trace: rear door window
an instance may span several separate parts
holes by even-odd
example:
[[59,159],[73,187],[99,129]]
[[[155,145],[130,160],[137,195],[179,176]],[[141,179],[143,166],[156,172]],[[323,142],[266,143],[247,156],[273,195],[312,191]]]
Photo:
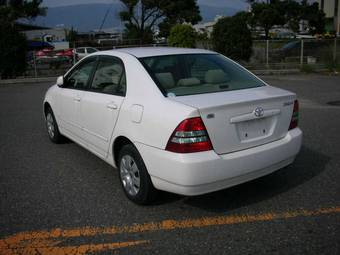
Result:
[[92,83],[90,89],[91,91],[96,92],[116,95],[125,96],[126,88],[125,73],[124,66],[121,60],[117,58],[108,56],[101,56],[96,70],[94,74]]

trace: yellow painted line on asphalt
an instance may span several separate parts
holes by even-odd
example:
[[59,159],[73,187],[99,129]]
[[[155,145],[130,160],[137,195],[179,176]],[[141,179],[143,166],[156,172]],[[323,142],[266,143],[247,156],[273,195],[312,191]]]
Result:
[[300,217],[305,217],[327,215],[340,213],[340,207],[331,207],[313,210],[300,210],[277,213],[268,213],[253,215],[235,215],[227,216],[205,217],[195,219],[177,220],[166,220],[158,222],[153,222],[123,226],[116,226],[101,228],[93,227],[89,227],[70,229],[54,229],[50,231],[42,231],[22,232],[0,240],[0,254],[31,254],[74,254],[81,255],[89,253],[102,252],[108,250],[112,250],[144,244],[149,244],[148,240],[113,243],[95,244],[83,244],[71,246],[63,246],[62,243],[72,238],[87,237],[91,237],[99,235],[111,235],[127,233],[140,233],[167,230],[186,229],[224,225],[228,225],[255,222],[262,222],[276,220],[282,220]]
[[[28,245],[26,247],[22,247],[9,249],[0,250],[0,254],[7,255],[23,254],[28,255],[46,255],[76,255],[93,254],[93,253],[106,251],[119,249],[127,247],[149,243],[149,241],[143,241],[139,241],[121,242],[113,243],[93,244],[89,244],[74,246],[59,246],[55,245],[49,246],[44,246],[41,244],[36,246]],[[60,242],[54,243],[56,244],[61,243]]]

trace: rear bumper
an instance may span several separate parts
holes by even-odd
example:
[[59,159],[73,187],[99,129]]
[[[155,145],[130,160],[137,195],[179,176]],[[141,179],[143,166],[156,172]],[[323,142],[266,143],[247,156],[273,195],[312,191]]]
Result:
[[297,127],[296,129],[289,131],[283,139],[270,143],[252,148],[228,154],[219,155],[212,151],[188,154],[179,154],[166,151],[138,143],[135,144],[143,159],[148,170],[155,188],[174,193],[191,196],[207,193],[219,190],[252,180],[271,173],[288,165],[293,162],[301,147],[302,141],[302,131]]

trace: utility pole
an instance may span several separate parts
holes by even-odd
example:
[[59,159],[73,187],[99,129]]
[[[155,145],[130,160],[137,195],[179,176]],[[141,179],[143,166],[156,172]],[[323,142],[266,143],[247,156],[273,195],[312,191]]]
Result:
[[338,25],[339,21],[338,23],[339,17],[338,18],[339,6],[339,0],[334,0],[334,29],[336,32],[336,34],[339,34],[340,30],[339,32],[339,23]]

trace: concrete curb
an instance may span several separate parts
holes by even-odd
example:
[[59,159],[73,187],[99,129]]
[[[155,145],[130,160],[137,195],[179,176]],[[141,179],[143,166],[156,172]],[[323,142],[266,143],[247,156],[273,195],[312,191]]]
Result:
[[257,75],[283,75],[298,74],[302,72],[298,69],[283,69],[281,70],[249,70],[253,73]]
[[31,84],[38,83],[51,82],[55,82],[57,78],[58,77],[41,77],[37,78],[24,78],[12,79],[0,80],[0,85],[17,84]]

